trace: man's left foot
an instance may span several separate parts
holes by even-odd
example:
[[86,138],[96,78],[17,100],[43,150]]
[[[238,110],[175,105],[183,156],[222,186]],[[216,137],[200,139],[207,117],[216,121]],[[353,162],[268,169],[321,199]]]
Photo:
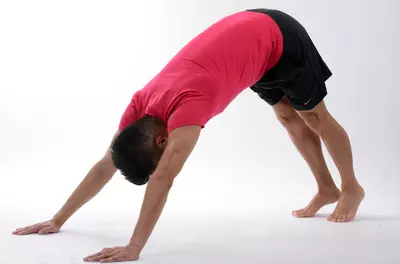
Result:
[[330,188],[319,190],[318,192],[311,201],[304,209],[298,210],[292,212],[293,216],[300,218],[303,218],[312,217],[323,207],[329,204],[330,204],[334,203],[338,201],[340,197],[340,191],[335,186],[334,188]]
[[365,192],[361,186],[357,186],[356,188],[349,190],[344,190],[341,194],[337,205],[333,213],[329,216],[328,216],[327,220],[331,222],[338,222],[340,223],[352,221],[355,218],[358,208],[365,196]]

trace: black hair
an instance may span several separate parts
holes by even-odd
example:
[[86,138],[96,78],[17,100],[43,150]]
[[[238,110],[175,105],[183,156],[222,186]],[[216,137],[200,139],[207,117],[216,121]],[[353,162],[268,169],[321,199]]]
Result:
[[162,154],[162,149],[157,146],[156,142],[156,138],[159,134],[164,123],[159,119],[149,116],[145,116],[132,124],[120,132],[118,136],[113,141],[111,148],[112,158],[114,165],[128,181],[136,185],[143,185],[147,183],[151,175],[154,171]]

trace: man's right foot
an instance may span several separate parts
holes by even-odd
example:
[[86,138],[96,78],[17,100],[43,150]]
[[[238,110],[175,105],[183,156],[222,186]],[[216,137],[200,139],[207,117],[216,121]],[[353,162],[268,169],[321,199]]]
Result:
[[332,189],[330,189],[323,191],[319,191],[305,208],[298,210],[292,212],[293,216],[300,218],[312,217],[323,207],[329,204],[330,204],[334,203],[338,201],[340,197],[340,190],[336,188]]

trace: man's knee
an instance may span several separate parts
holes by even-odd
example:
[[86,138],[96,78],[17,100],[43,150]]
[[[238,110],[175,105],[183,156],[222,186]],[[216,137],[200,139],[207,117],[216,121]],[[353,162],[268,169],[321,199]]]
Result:
[[274,110],[277,117],[277,118],[283,126],[287,128],[291,126],[297,121],[298,115],[286,97],[284,97],[279,103],[274,106]]
[[307,129],[307,127],[305,123],[299,116],[295,111],[290,111],[285,113],[277,113],[277,118],[282,125],[284,126],[287,131],[291,134],[297,135],[303,132],[306,127]]
[[275,113],[277,118],[279,121],[286,129],[290,134],[297,134],[295,135],[302,133],[307,127],[305,123],[290,103],[287,97],[284,97],[279,103],[274,106]]
[[295,123],[298,122],[298,115],[294,112],[289,111],[287,112],[281,112],[276,114],[277,118],[282,125],[287,128],[290,127],[294,126]]
[[309,127],[318,134],[321,135],[324,131],[325,124],[327,120],[328,116],[329,115],[325,112],[315,112],[311,111],[309,112],[305,112],[301,113],[301,116],[307,125]]

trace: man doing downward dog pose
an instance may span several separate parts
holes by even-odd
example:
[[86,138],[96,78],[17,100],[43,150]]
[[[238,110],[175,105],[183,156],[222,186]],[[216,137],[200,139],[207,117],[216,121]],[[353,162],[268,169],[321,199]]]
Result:
[[[97,194],[119,169],[129,182],[139,185],[148,183],[139,218],[132,236],[126,246],[109,248],[84,259],[88,261],[114,262],[138,259],[161,214],[174,181],[196,144],[203,128],[209,120],[221,113],[243,90],[250,88],[262,99],[272,106],[278,119],[286,129],[295,145],[310,167],[318,184],[318,192],[308,206],[292,213],[297,217],[311,217],[324,205],[339,202],[328,220],[334,222],[347,222],[353,219],[364,196],[364,191],[357,181],[354,173],[351,146],[346,132],[328,111],[323,100],[327,93],[325,81],[332,75],[303,26],[292,17],[280,11],[264,9],[255,9],[238,12],[222,18],[197,36],[178,52],[164,68],[143,88],[134,94],[121,119],[120,124],[109,149],[101,160],[95,164],[59,212],[49,221],[18,229],[13,234],[20,235],[35,233],[45,234],[58,232],[63,225],[76,211]],[[342,181],[341,190],[336,187],[325,163],[321,147],[322,140],[339,171]]]

